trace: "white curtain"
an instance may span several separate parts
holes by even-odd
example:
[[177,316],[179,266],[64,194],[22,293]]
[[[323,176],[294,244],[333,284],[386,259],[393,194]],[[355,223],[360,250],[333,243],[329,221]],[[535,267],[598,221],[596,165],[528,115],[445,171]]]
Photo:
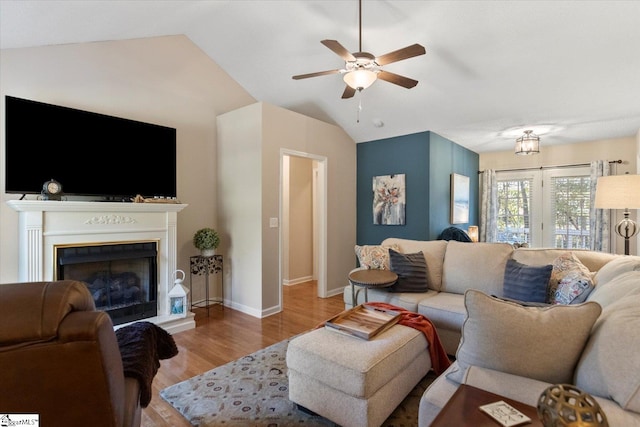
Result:
[[479,236],[479,241],[484,242],[492,242],[496,241],[497,235],[497,214],[498,210],[497,201],[497,187],[495,170],[487,169],[482,173],[481,186],[481,200],[480,213]]
[[610,252],[610,209],[595,209],[595,196],[598,177],[610,175],[610,169],[609,162],[605,160],[598,160],[590,162],[591,201],[590,216],[590,249],[595,251]]

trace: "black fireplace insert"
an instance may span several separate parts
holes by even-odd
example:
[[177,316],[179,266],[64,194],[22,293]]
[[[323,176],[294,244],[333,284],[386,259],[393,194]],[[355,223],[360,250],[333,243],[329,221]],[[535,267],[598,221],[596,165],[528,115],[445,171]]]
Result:
[[92,295],[96,308],[107,312],[115,325],[126,323],[157,316],[157,242],[126,243],[55,247],[57,280],[72,279],[85,282]]

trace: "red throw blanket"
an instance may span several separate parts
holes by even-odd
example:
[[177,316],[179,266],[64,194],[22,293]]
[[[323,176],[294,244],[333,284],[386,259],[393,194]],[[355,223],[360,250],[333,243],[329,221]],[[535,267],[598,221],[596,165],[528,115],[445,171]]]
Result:
[[364,304],[383,309],[396,311],[402,313],[398,324],[414,328],[424,333],[429,345],[429,351],[433,370],[438,376],[452,364],[440,340],[435,327],[429,319],[422,315],[388,303],[380,302],[368,302]]

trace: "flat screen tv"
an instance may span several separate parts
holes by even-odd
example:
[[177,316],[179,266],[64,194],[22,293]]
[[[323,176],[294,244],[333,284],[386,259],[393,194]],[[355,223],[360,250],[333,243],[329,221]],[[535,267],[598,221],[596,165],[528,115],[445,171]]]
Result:
[[63,194],[67,196],[91,196],[99,200],[127,201],[139,194],[145,197],[176,197],[176,129],[158,125],[14,97],[5,96],[5,163],[6,169],[5,192],[16,194],[40,194],[44,182],[54,179],[62,184]]

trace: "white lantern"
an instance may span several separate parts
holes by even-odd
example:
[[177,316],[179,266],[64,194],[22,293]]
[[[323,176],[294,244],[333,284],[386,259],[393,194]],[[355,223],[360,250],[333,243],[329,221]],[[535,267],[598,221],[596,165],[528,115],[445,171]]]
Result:
[[[176,270],[173,275],[174,279],[174,286],[168,294],[169,300],[169,311],[170,315],[178,317],[186,317],[188,309],[187,306],[188,302],[187,295],[190,291],[183,284],[185,273],[181,270]],[[178,273],[182,273],[182,278],[178,278]]]

